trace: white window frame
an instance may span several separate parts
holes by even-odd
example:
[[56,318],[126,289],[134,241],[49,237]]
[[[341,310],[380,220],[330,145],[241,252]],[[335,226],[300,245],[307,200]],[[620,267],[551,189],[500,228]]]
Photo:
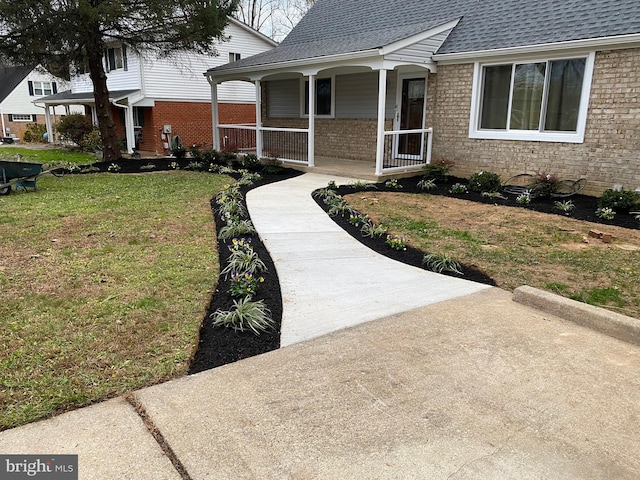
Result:
[[242,56],[241,57],[241,53],[233,52],[229,52],[228,55],[228,59],[229,63],[232,63],[241,60]]
[[[539,58],[513,59],[491,62],[475,62],[474,68],[471,112],[469,126],[469,138],[480,139],[509,140],[579,143],[584,143],[587,116],[595,59],[595,51],[580,55],[568,55]],[[533,63],[579,58],[586,58],[585,67],[577,124],[575,132],[558,132],[538,130],[481,129],[480,125],[483,91],[483,75],[484,67],[499,65]],[[545,97],[542,102],[547,102]]]
[[[33,115],[29,114],[12,114],[11,117],[13,122],[33,122]],[[19,118],[21,117],[26,117],[24,118]]]
[[[315,77],[315,81],[330,79],[331,81],[331,99],[330,114],[322,114],[324,115],[315,114],[315,118],[335,118],[335,75],[330,76]],[[305,94],[306,87],[306,83],[309,79],[308,77],[304,77],[300,79],[300,116],[303,118],[308,118],[309,114],[305,112],[306,103]],[[316,100],[315,105],[317,110],[317,96],[318,92],[316,87],[315,91],[316,95]]]
[[45,96],[53,94],[53,87],[52,82],[40,81],[33,81],[33,88],[34,96]]

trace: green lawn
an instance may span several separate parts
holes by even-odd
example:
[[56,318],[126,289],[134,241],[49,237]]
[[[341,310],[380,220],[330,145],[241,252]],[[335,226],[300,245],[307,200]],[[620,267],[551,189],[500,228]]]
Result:
[[73,151],[68,149],[56,148],[45,148],[41,149],[7,146],[2,146],[0,149],[0,159],[5,160],[16,160],[16,155],[22,155],[22,160],[36,163],[57,164],[63,163],[86,164],[93,163],[100,160],[94,155],[82,152]]
[[5,429],[185,374],[197,341],[199,328],[218,277],[215,227],[209,201],[230,179],[225,176],[179,171],[133,175],[108,174],[45,176],[38,181],[38,191],[0,197],[0,292],[0,429]]

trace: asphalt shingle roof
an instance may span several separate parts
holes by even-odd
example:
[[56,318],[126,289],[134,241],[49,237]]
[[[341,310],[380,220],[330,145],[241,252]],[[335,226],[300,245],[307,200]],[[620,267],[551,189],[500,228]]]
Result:
[[461,20],[438,51],[438,54],[468,52],[640,33],[640,0],[364,0],[318,0],[315,4],[279,46],[272,50],[212,69],[219,71],[370,50],[379,48],[454,20]]

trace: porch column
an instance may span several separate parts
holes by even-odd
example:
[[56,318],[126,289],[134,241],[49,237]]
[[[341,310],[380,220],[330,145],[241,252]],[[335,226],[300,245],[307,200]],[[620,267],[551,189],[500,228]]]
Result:
[[127,148],[127,152],[131,154],[135,148],[135,139],[134,122],[133,107],[130,103],[125,109],[125,128]]
[[213,146],[214,150],[220,151],[219,119],[218,104],[218,91],[217,89],[218,83],[210,77],[207,77],[211,87],[212,116],[212,124]]
[[315,137],[315,106],[316,102],[315,93],[315,75],[309,75],[308,77],[309,89],[309,102],[308,109],[309,113],[308,118],[309,123],[308,126],[308,166],[313,167],[315,163],[314,158],[315,153],[314,149]]
[[45,104],[45,120],[47,135],[47,139],[48,143],[55,143],[55,142],[52,125],[50,109],[49,105]]
[[379,73],[378,111],[377,140],[375,175],[382,175],[383,170],[384,150],[385,115],[386,111],[386,90],[387,70],[381,69]]
[[255,81],[256,93],[256,154],[258,158],[262,158],[263,154],[263,147],[261,113],[262,113],[261,106],[261,83],[260,79]]

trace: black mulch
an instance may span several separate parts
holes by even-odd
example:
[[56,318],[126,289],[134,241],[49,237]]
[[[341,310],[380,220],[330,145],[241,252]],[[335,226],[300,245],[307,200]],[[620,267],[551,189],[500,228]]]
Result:
[[[263,300],[271,312],[275,323],[274,330],[256,335],[251,332],[239,332],[223,327],[213,327],[210,317],[217,309],[230,310],[234,300],[229,293],[230,281],[220,277],[201,326],[197,349],[194,353],[189,371],[190,375],[199,372],[279,348],[282,311],[282,299],[278,277],[271,257],[258,236],[250,236],[254,250],[269,269],[262,275],[265,280],[260,286],[254,300]],[[465,179],[450,177],[448,183],[429,191],[429,194],[453,197],[471,201],[527,209],[552,214],[565,215],[554,207],[554,199],[534,199],[529,205],[523,206],[515,202],[516,195],[507,195],[507,199],[490,199],[483,197],[480,193],[452,194],[449,190],[454,183],[466,183]],[[352,225],[346,217],[337,216],[332,219],[351,235],[373,250],[390,258],[421,268],[425,252],[408,247],[406,251],[393,250],[386,243],[386,238],[372,238],[362,236],[358,228]],[[575,195],[570,198],[576,206],[570,217],[580,220],[635,229],[640,228],[640,222],[632,215],[619,214],[610,222],[595,216],[598,198],[581,195]],[[122,159],[116,163],[120,166],[119,173],[138,173],[147,171],[139,168],[149,163],[156,165],[153,171],[174,169],[176,161],[181,170],[188,167],[192,159],[163,158],[165,159],[139,160]],[[495,286],[493,279],[473,265],[463,265],[463,276],[452,273],[445,274]],[[376,191],[383,191],[411,193],[424,193],[416,186],[422,175],[397,181],[403,188],[396,189],[386,187],[384,183],[376,184]],[[260,172],[263,178],[250,187],[242,187],[243,193],[259,186],[297,176],[302,173],[289,169],[285,169],[277,175]],[[219,242],[218,248],[220,268],[223,269],[230,252],[226,243]],[[336,190],[340,196],[363,190],[350,185],[342,185]],[[91,165],[103,172],[109,171],[112,162],[99,162]],[[224,225],[216,214],[215,204],[212,198],[212,210],[217,232]],[[316,202],[327,212],[328,207],[317,197]]]

